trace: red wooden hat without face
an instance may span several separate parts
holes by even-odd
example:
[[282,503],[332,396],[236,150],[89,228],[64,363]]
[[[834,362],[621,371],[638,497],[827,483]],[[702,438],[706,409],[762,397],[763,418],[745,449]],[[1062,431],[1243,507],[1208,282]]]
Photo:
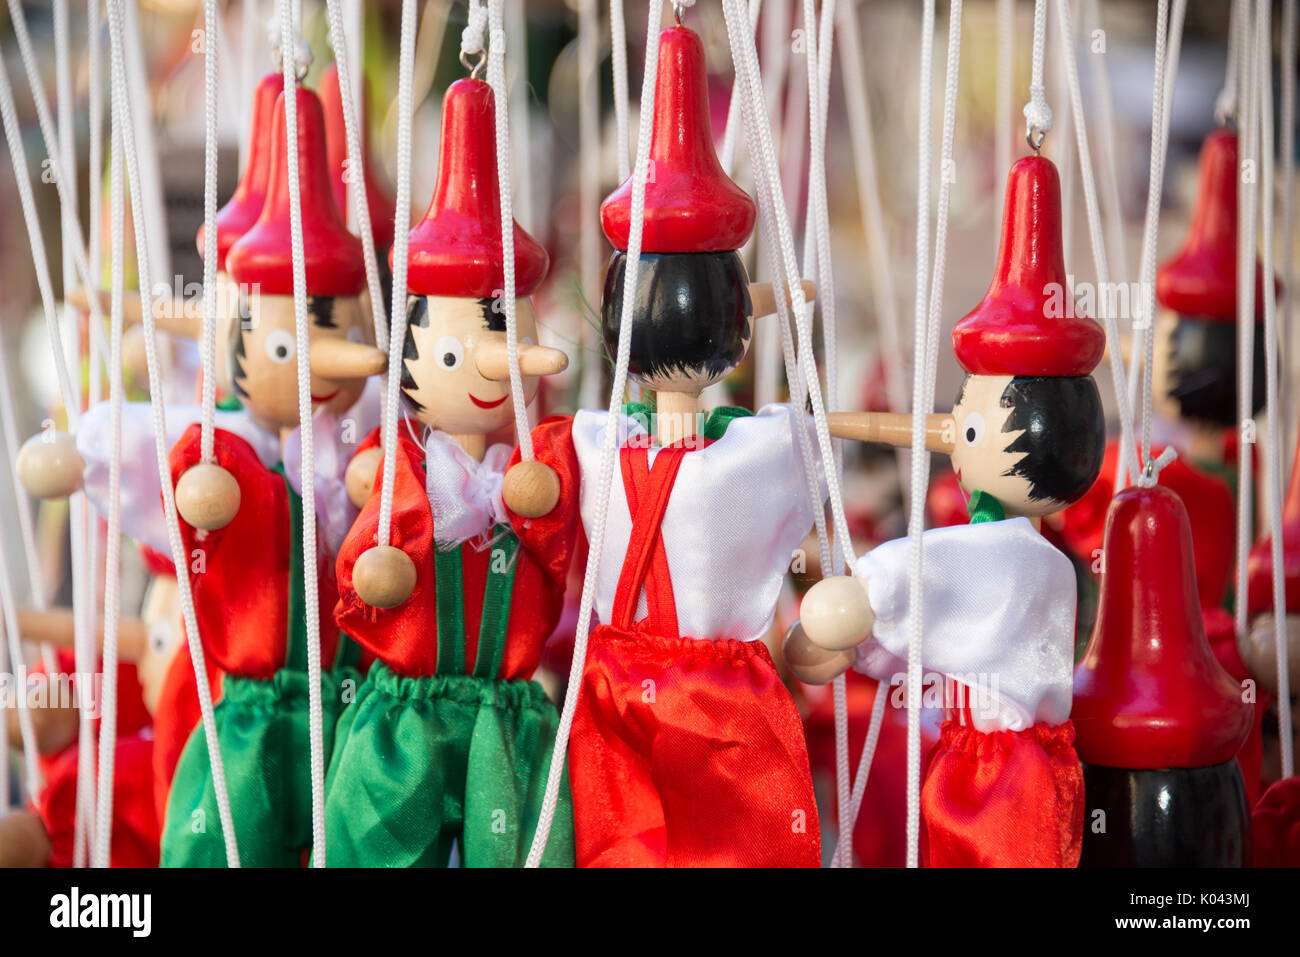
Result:
[[[299,178],[306,286],[309,296],[349,296],[359,294],[365,285],[364,267],[360,240],[345,228],[334,201],[326,159],[324,120],[319,98],[310,89],[296,89]],[[231,248],[226,265],[233,280],[242,285],[259,284],[262,294],[293,295],[288,157],[285,124],[285,98],[282,94],[275,105],[270,189],[258,222]]]
[[[752,232],[757,212],[753,200],[726,175],[718,161],[709,121],[704,50],[698,34],[679,24],[661,32],[650,156],[652,175],[646,185],[642,251],[649,253],[719,252],[740,249]],[[633,181],[631,177],[606,198],[601,208],[602,227],[608,240],[618,250],[628,249]]]
[[[1199,192],[1194,215],[1186,241],[1178,253],[1158,270],[1156,277],[1156,295],[1160,305],[1186,316],[1225,322],[1235,322],[1237,313],[1238,171],[1238,136],[1229,130],[1217,129],[1207,137],[1201,152]],[[1257,318],[1263,315],[1262,271],[1257,263],[1255,299]]]
[[[494,97],[490,85],[472,77],[453,82],[444,96],[438,176],[432,200],[424,218],[409,232],[407,287],[411,294],[494,299],[504,289],[500,196],[496,151]],[[529,296],[544,280],[550,262],[546,250],[515,222],[513,226],[516,296]]]
[[[227,252],[256,222],[263,208],[269,182],[273,133],[272,125],[275,105],[283,89],[283,75],[277,71],[264,76],[256,87],[252,104],[249,145],[245,168],[234,193],[228,201],[216,214],[218,270],[224,270]],[[201,257],[205,251],[205,227],[201,224],[195,242]]]
[[1100,360],[1105,348],[1104,332],[1094,320],[1076,314],[1070,303],[1072,295],[1064,265],[1061,236],[1061,198],[1057,168],[1047,159],[1033,154],[1016,161],[1008,175],[1001,242],[991,284],[983,300],[954,327],[951,340],[957,360],[968,373],[979,375],[1058,376],[1089,376]]
[[1241,688],[1215,658],[1206,639],[1196,585],[1190,524],[1182,501],[1173,491],[1159,487],[1128,487],[1114,498],[1107,517],[1098,618],[1088,646],[1075,671],[1072,717],[1079,757],[1085,762],[1106,767],[1143,770],[1205,767],[1231,760],[1246,739],[1253,720],[1253,706],[1242,701]]
[[[346,129],[336,63],[330,63],[323,71],[317,88],[324,114],[328,161],[335,203],[344,221],[347,221],[347,185],[344,180],[345,166],[347,159]],[[361,124],[361,149],[368,210],[375,247],[381,251],[392,245],[394,231],[395,200],[375,173],[376,165],[370,151],[368,128],[363,115],[358,118]]]

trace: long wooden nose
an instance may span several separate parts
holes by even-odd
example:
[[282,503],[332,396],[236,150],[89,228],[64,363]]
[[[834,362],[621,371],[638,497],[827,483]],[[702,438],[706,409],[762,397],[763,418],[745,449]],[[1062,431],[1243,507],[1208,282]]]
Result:
[[[158,298],[153,301],[155,327],[159,330],[180,337],[199,340],[202,332],[202,321],[201,314],[194,316],[183,299]],[[138,294],[133,292],[123,297],[123,321],[126,326],[140,325],[143,321],[143,312]],[[89,311],[91,296],[85,289],[71,289],[65,296],[67,303],[82,311]],[[100,289],[93,293],[101,314],[106,317],[111,313],[111,291]]]
[[[777,301],[772,282],[766,283],[752,283],[748,285],[752,308],[752,317],[757,318],[777,313]],[[801,287],[806,302],[811,302],[816,298],[817,290],[816,284],[809,280],[801,280]],[[790,304],[790,290],[786,289],[786,303]]]
[[[527,343],[519,343],[518,351],[521,375],[532,376],[552,375],[564,371],[568,365],[568,355],[561,350]],[[504,381],[509,379],[507,344],[503,339],[495,337],[475,345],[473,355],[474,363],[480,374],[489,380]]]
[[344,339],[326,338],[310,343],[310,369],[313,375],[332,380],[359,379],[383,373],[387,367],[387,357],[384,352],[373,346]]
[[[73,647],[75,629],[73,611],[66,608],[57,608],[41,611],[30,608],[19,608],[17,621],[20,634],[25,639],[33,642],[50,644],[62,648]],[[122,660],[134,662],[141,659],[148,644],[148,627],[140,618],[120,617],[118,623],[118,633],[119,655]],[[104,625],[101,619],[98,624],[97,640],[101,648],[104,638]]]
[[[835,437],[886,444],[898,447],[911,447],[913,416],[906,414],[850,412],[828,413],[827,417],[830,434]],[[956,432],[955,422],[949,413],[935,413],[927,416],[925,427],[926,447],[928,451],[951,454],[955,446]]]

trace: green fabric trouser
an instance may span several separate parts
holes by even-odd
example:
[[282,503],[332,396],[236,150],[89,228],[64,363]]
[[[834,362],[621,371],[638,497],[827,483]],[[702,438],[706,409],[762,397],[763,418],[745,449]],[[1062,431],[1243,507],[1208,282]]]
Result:
[[[539,816],[559,715],[538,683],[449,674],[415,678],[398,675],[378,661],[339,720],[326,785],[326,847],[329,866],[441,867],[448,864],[453,842],[459,840],[461,864],[467,867],[515,867],[524,865]],[[566,772],[542,866],[574,866],[573,820]]]
[[[214,713],[241,866],[247,867],[301,867],[312,842],[308,685],[306,673],[286,667],[269,680],[225,675],[222,696],[215,706]],[[163,867],[226,867],[227,860],[202,722],[198,725],[184,748],[172,784],[161,842],[161,862]],[[356,678],[349,668],[322,676],[322,705],[324,753],[328,762],[341,702],[341,681]]]

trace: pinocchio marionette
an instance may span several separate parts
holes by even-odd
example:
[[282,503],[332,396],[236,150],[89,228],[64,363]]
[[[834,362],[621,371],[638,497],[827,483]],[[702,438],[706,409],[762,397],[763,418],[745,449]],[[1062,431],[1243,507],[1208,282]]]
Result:
[[[298,866],[310,843],[310,813],[307,660],[302,523],[312,519],[323,528],[317,560],[320,608],[330,610],[336,599],[330,529],[338,524],[339,495],[317,493],[315,508],[303,508],[302,486],[310,481],[291,466],[299,420],[295,333],[284,95],[297,96],[300,190],[309,322],[312,415],[346,411],[362,392],[366,377],[383,370],[383,353],[359,341],[368,323],[359,298],[364,282],[360,242],[344,228],[333,200],[325,156],[322,109],[314,92],[300,88],[282,94],[275,107],[269,190],[257,223],[230,249],[225,262],[248,313],[231,327],[228,342],[232,385],[250,416],[280,439],[281,462],[268,467],[248,440],[219,428],[214,431],[215,463],[201,462],[199,425],[191,426],[172,450],[170,461],[201,636],[206,650],[226,675],[216,723],[242,864],[249,866]],[[203,737],[197,728],[177,766],[162,841],[163,865],[220,866],[226,863],[210,766]],[[341,702],[337,683],[357,661],[357,647],[331,626],[328,612],[322,616],[321,650],[326,669],[323,693],[326,754]]]
[[1100,604],[1095,631],[1075,672],[1073,716],[1091,820],[1083,835],[1082,866],[1242,866],[1249,861],[1249,811],[1240,767],[1235,759],[1252,726],[1253,708],[1240,687],[1214,656],[1203,627],[1193,556],[1191,526],[1182,500],[1168,488],[1139,486],[1122,490],[1111,503],[1107,519]]
[[[1104,351],[1104,336],[1098,324],[1069,310],[1058,316],[1050,303],[1069,295],[1061,250],[1059,177],[1051,162],[1034,154],[1015,163],[1008,178],[1002,240],[993,281],[983,301],[953,328],[953,350],[967,374],[952,414],[929,417],[926,447],[949,454],[960,484],[969,495],[970,524],[925,532],[922,668],[945,677],[947,716],[922,789],[922,861],[928,866],[1075,866],[1079,857],[1083,814],[1081,770],[1070,720],[1076,589],[1072,563],[1038,533],[1039,520],[1084,495],[1098,475],[1104,444],[1103,406],[1091,373]],[[795,672],[823,682],[851,665],[879,680],[892,681],[905,673],[913,614],[909,606],[910,541],[899,538],[861,556],[852,576],[825,580],[810,588],[783,649]],[[832,415],[831,434],[903,445],[910,443],[911,417],[863,413]]]
[[[733,371],[747,352],[755,312],[772,313],[769,286],[764,306],[756,307],[737,251],[754,228],[755,204],[721,171],[710,135],[703,47],[697,34],[679,24],[661,33],[651,156],[656,174],[646,187],[644,229],[633,318],[629,374],[653,393],[657,406],[631,409],[611,422],[605,412],[580,411],[573,420],[571,440],[581,473],[581,515],[589,533],[605,506],[596,493],[604,429],[618,429],[619,447],[594,605],[600,623],[591,633],[569,750],[578,866],[819,866],[819,833],[805,741],[799,716],[764,644],[789,558],[814,522],[794,429],[808,427],[800,410],[771,405],[755,415],[740,409],[719,409],[706,418],[699,410],[699,392]],[[614,352],[623,305],[626,253],[618,251],[608,264],[601,319],[606,345]],[[628,180],[602,206],[602,227],[617,251],[627,249],[632,185]],[[538,461],[554,467],[567,493],[565,467],[538,451]]]
[[[560,508],[549,518],[526,518],[504,510],[500,487],[513,450],[506,444],[487,445],[489,435],[513,423],[502,294],[503,261],[492,91],[490,85],[472,76],[451,84],[444,97],[438,180],[429,210],[410,233],[408,252],[408,313],[401,387],[407,406],[424,431],[398,422],[390,545],[376,548],[383,482],[378,430],[367,439],[350,468],[350,486],[363,507],[338,556],[338,625],[377,657],[367,680],[340,720],[325,802],[328,861],[331,865],[446,866],[455,842],[464,866],[522,866],[540,809],[558,720],[556,710],[532,675],[560,615],[567,571],[576,536],[577,462],[556,434],[567,434],[568,420],[544,420],[531,434],[536,449],[560,448],[547,459],[559,468]],[[520,364],[527,401],[536,394],[540,377],[568,366],[564,353],[534,344],[537,328],[529,296],[547,275],[548,253],[515,223],[514,250]],[[572,828],[565,788],[544,865],[573,865]]]

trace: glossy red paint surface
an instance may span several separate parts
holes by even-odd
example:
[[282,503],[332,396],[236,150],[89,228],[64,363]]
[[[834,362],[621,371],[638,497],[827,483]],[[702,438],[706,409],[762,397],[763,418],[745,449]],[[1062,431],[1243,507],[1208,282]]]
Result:
[[[308,295],[358,295],[366,283],[360,240],[345,228],[334,201],[326,160],[324,120],[319,98],[310,89],[300,88],[296,90],[297,116],[297,142],[306,285]],[[262,294],[293,295],[288,155],[285,125],[285,95],[278,97],[274,113],[270,183],[265,204],[255,225],[230,249],[226,264],[232,279],[241,284],[259,284]]]
[[[277,71],[263,76],[255,89],[251,110],[249,147],[245,167],[235,191],[227,202],[216,214],[218,261],[217,270],[224,270],[226,257],[231,247],[256,223],[264,204],[270,176],[273,133],[272,125],[275,105],[283,89],[283,75]],[[205,253],[205,227],[201,223],[195,242],[201,257]]]
[[[1238,135],[1226,129],[1216,129],[1207,137],[1201,151],[1199,190],[1195,211],[1187,238],[1179,252],[1156,272],[1156,293],[1159,304],[1184,315],[1235,323],[1237,310]],[[1257,263],[1255,300],[1257,317],[1263,317],[1262,273]]]
[[[489,84],[471,77],[453,82],[444,96],[438,176],[432,200],[424,218],[410,231],[408,261],[408,289],[412,294],[488,298],[498,296],[504,287],[500,195],[496,161],[494,98]],[[513,226],[516,294],[524,297],[534,292],[546,276],[550,260],[544,248],[515,222]]]
[[[725,174],[718,160],[709,121],[704,52],[699,36],[685,26],[674,26],[661,32],[650,157],[652,175],[647,183],[642,251],[654,253],[718,252],[738,249],[750,237],[757,212],[753,200]],[[632,185],[631,177],[606,198],[601,208],[602,227],[611,244],[620,251],[628,248]]]
[[1193,566],[1191,530],[1183,502],[1174,492],[1158,487],[1124,489],[1113,501],[1107,519],[1103,574],[1097,622],[1087,649],[1075,672],[1073,712],[1077,750],[1083,762],[1107,767],[1145,770],[1204,767],[1228,761],[1237,753],[1250,731],[1253,706],[1242,701],[1242,689],[1215,659],[1204,633]]
[[1061,233],[1061,200],[1059,176],[1052,162],[1035,154],[1021,159],[1012,166],[1007,182],[1002,235],[992,281],[984,299],[953,328],[952,345],[958,361],[967,372],[980,375],[1075,376],[1089,375],[1101,359],[1105,346],[1104,331],[1093,319],[1076,314],[1063,260]]
[[[1283,504],[1282,524],[1284,595],[1288,614],[1300,614],[1300,460],[1294,460],[1289,486]],[[1273,609],[1272,568],[1272,536],[1268,535],[1253,547],[1248,558],[1248,612],[1253,616]]]

